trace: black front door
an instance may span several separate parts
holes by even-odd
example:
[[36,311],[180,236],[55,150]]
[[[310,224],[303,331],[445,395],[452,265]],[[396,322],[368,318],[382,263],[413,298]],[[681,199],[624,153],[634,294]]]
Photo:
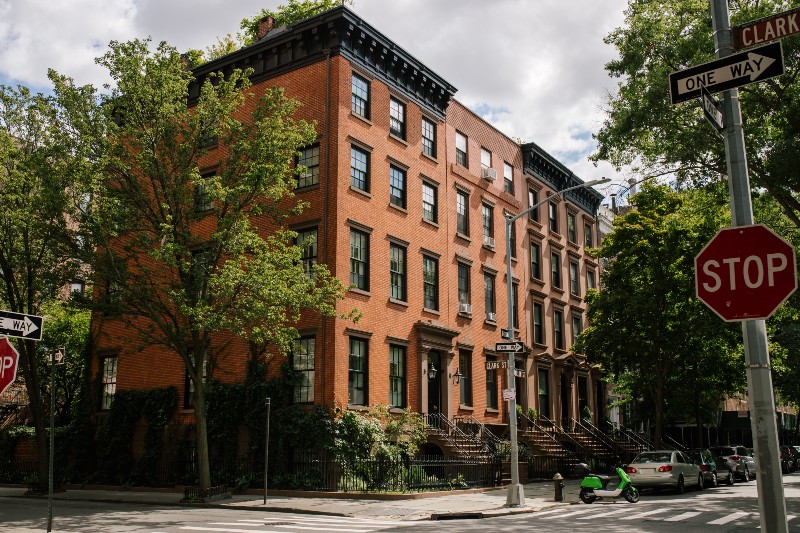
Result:
[[562,374],[561,379],[561,407],[562,427],[566,428],[569,427],[568,421],[571,416],[569,407],[570,385],[570,381],[566,375]]
[[[444,372],[441,363],[441,359],[438,352],[433,351],[428,354],[428,413],[432,414],[441,412],[442,405],[441,400],[441,377]],[[435,369],[435,375],[432,370]]]

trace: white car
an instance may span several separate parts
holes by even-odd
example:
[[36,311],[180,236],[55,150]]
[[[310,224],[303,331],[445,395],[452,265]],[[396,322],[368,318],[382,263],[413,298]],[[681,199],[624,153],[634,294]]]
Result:
[[625,469],[634,487],[638,489],[645,488],[673,488],[679,493],[684,493],[685,487],[692,486],[700,490],[704,489],[703,476],[698,465],[682,452],[677,450],[659,450],[639,453]]

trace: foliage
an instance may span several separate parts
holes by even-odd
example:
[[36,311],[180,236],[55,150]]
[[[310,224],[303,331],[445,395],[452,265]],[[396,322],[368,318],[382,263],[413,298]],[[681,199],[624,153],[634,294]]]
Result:
[[599,290],[587,293],[589,327],[578,337],[574,350],[587,354],[590,362],[601,365],[618,389],[643,400],[644,413],[655,419],[655,439],[660,442],[664,420],[674,415],[674,403],[685,397],[696,398],[696,391],[703,391],[708,402],[717,403],[726,395],[743,387],[744,368],[736,350],[738,336],[735,328],[723,322],[695,297],[694,276],[694,258],[727,218],[719,190],[675,191],[665,186],[646,185],[631,199],[637,208],[615,219],[613,231],[603,242],[597,256],[610,258]]
[[[727,173],[723,143],[706,122],[699,105],[689,102],[674,106],[670,104],[668,77],[671,72],[685,69],[714,59],[714,45],[708,0],[630,0],[627,11],[625,25],[612,31],[604,40],[618,49],[620,57],[606,64],[607,73],[620,80],[617,93],[608,97],[607,117],[597,135],[598,148],[592,159],[609,161],[617,167],[633,165],[633,172],[646,176],[674,174],[682,181],[698,184],[714,181]],[[753,186],[769,191],[796,226],[800,226],[800,202],[795,194],[800,191],[800,171],[795,163],[800,155],[800,145],[796,142],[800,129],[800,82],[798,78],[800,55],[800,40],[792,38],[782,40],[787,73],[780,77],[739,88],[750,177]],[[729,2],[732,26],[800,6],[799,0],[734,0]]]
[[274,10],[263,9],[251,18],[246,18],[241,21],[240,27],[244,34],[244,41],[245,45],[253,44],[257,38],[259,21],[268,16],[274,18],[274,27],[288,26],[344,4],[353,4],[353,0],[288,0],[287,5],[280,5]]

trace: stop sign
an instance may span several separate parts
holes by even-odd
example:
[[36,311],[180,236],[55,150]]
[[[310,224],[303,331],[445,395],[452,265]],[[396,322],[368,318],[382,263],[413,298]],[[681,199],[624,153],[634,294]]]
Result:
[[17,351],[10,343],[7,338],[0,338],[0,395],[15,381],[16,377],[19,356]]
[[797,280],[794,247],[763,225],[755,225],[724,229],[717,233],[695,258],[697,297],[726,321],[736,321],[768,318],[780,304],[797,289]]

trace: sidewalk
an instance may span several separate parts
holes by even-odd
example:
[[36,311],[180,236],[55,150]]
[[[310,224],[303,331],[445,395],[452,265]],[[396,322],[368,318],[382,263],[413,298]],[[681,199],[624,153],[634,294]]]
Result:
[[[263,496],[251,491],[247,494],[238,494],[229,499],[199,505],[234,509],[333,515],[375,519],[414,520],[435,520],[472,518],[534,512],[549,508],[568,505],[578,501],[579,480],[565,480],[564,501],[554,502],[554,486],[552,481],[535,482],[524,485],[525,505],[514,508],[506,507],[507,488],[484,489],[403,495],[394,495],[390,498],[366,494],[338,494],[334,497],[326,493],[316,493],[312,496],[291,496],[285,491],[269,493],[265,506]],[[69,488],[64,492],[54,493],[55,504],[60,500],[93,501],[171,506],[186,505],[179,502],[183,493],[159,491],[74,489]],[[0,497],[24,497],[25,487],[0,486]],[[34,496],[46,500],[46,496]]]

